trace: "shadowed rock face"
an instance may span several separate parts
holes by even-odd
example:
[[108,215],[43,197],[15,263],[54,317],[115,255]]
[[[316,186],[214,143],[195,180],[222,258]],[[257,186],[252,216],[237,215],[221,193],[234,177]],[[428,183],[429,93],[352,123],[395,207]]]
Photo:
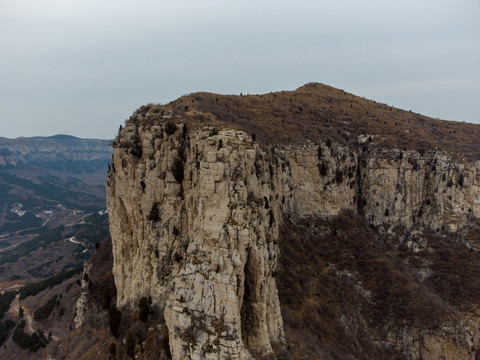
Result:
[[[135,307],[142,296],[151,296],[154,303],[164,307],[173,359],[244,359],[274,356],[272,348],[285,343],[285,339],[275,279],[279,254],[279,227],[287,220],[297,222],[312,216],[323,217],[335,216],[347,210],[363,216],[383,233],[392,234],[400,228],[407,230],[420,223],[429,228],[448,231],[462,229],[470,217],[480,217],[480,163],[455,160],[441,152],[402,151],[394,149],[377,151],[350,147],[331,141],[301,146],[282,145],[259,147],[244,131],[201,127],[190,131],[180,117],[175,124],[160,118],[156,121],[140,121],[134,117],[127,123],[114,142],[114,156],[107,184],[107,203],[109,211],[114,260],[113,271],[118,294],[117,305]],[[462,355],[470,345],[462,342],[457,353]],[[173,118],[175,114],[167,113],[166,117]]]

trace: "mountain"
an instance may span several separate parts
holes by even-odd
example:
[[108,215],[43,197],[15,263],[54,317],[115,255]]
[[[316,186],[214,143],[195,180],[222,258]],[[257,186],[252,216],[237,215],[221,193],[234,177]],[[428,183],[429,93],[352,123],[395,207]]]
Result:
[[112,149],[108,140],[81,139],[66,135],[58,135],[50,137],[40,137],[9,139],[0,138],[0,286],[4,288],[44,278],[83,263],[90,255],[93,248],[107,233],[107,218],[97,213],[105,208],[105,183],[108,164],[111,159]]
[[113,142],[114,152],[107,179],[107,201],[111,237],[102,242],[92,259],[84,266],[82,288],[74,313],[67,319],[76,329],[35,354],[48,358],[231,359],[478,359],[480,342],[480,288],[477,279],[480,272],[480,162],[479,125],[442,121],[381,104],[314,82],[296,90],[257,95],[188,94],[166,105],[146,105],[137,110],[121,129]]
[[436,120],[364,99],[320,84],[309,84],[295,91],[258,95],[226,96],[204,93],[190,94],[164,106],[149,105],[138,109],[113,142],[115,150],[107,184],[107,199],[113,248],[113,270],[119,307],[135,308],[142,297],[150,298],[163,314],[168,333],[169,349],[174,359],[230,358],[235,359],[262,358],[389,358],[434,359],[439,357],[473,359],[479,341],[478,324],[478,266],[480,199],[480,126]]
[[108,140],[82,139],[67,135],[57,135],[49,137],[33,137],[27,138],[23,137],[15,139],[0,138],[0,165],[10,165],[17,166],[21,164],[35,165],[45,167],[50,170],[57,170],[75,173],[85,172],[94,173],[100,171],[99,164],[105,165],[105,161],[109,159],[111,152]]

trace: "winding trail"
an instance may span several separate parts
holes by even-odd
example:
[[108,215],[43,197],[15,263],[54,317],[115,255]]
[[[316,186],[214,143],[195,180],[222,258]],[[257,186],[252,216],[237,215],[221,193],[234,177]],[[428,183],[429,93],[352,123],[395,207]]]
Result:
[[8,312],[12,317],[18,317],[19,313],[19,307],[21,306],[24,312],[23,318],[25,321],[26,325],[26,329],[28,333],[32,333],[36,331],[32,314],[32,311],[28,308],[22,305],[20,305],[20,294],[17,294],[14,299],[11,303]]
[[26,322],[26,328],[29,333],[32,333],[36,331],[35,327],[34,326],[34,321],[32,315],[32,311],[24,306],[22,306],[22,307],[24,311],[24,318]]
[[[13,317],[18,317],[19,313],[19,307],[21,306],[24,312],[23,319],[25,320],[26,328],[25,326],[26,332],[31,334],[36,332],[37,328],[36,328],[34,319],[33,318],[33,312],[28,308],[26,306],[20,305],[20,300],[19,298],[20,294],[17,294],[10,306],[8,313]],[[52,335],[52,340],[55,341],[59,340],[59,337],[55,335]]]

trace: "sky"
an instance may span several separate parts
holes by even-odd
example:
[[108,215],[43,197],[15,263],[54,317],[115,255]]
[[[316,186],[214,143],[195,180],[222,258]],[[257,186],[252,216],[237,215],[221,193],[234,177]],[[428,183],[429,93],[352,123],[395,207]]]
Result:
[[174,0],[0,0],[0,137],[47,136],[61,133],[80,137],[110,139],[115,136],[119,126],[141,105],[149,103],[167,103],[185,94],[201,91],[229,94],[249,93],[253,94],[295,89],[309,82],[320,82],[373,100],[441,119],[480,123],[480,0],[341,0],[329,1],[307,0]]

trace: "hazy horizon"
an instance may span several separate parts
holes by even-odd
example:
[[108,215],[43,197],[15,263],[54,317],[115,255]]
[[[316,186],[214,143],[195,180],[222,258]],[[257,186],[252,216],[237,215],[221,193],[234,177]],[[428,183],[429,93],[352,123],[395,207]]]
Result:
[[448,0],[408,0],[400,3],[376,0],[362,1],[346,0],[325,4],[309,0],[299,0],[293,7],[291,2],[267,0],[260,2],[225,3],[218,0],[209,0],[200,3],[189,0],[161,3],[145,0],[132,3],[126,0],[97,2],[91,0],[64,2],[58,0],[22,1],[4,0],[0,5],[0,43],[2,47],[0,62],[0,136],[10,138],[67,134],[82,138],[112,139],[120,126],[139,106],[149,103],[167,103],[187,93],[205,91],[223,94],[264,93],[295,89],[309,82],[320,82],[372,100],[435,118],[476,123],[480,123],[477,106],[480,95],[480,3],[474,0],[465,0],[460,3]]
[[55,133],[57,134],[47,135],[43,135],[23,136],[18,136],[13,138],[9,137],[0,136],[0,139],[14,140],[18,139],[27,138],[52,138],[60,136],[65,136],[88,140],[102,140],[109,141],[113,140],[115,136],[113,136],[110,138],[105,138],[85,137],[80,137],[75,135],[69,134],[65,134]]

